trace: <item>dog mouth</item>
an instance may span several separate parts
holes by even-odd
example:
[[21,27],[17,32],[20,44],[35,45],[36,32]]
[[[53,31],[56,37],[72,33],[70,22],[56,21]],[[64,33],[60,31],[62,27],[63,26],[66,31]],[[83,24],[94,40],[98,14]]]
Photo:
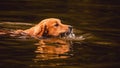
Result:
[[62,33],[61,32],[60,37],[68,38],[72,38],[76,36],[75,35],[73,32],[73,29],[70,27],[67,32]]

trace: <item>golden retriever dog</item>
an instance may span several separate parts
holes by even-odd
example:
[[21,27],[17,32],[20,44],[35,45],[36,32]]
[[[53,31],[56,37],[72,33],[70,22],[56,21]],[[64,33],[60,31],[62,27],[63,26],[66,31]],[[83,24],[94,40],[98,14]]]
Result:
[[72,31],[72,26],[64,24],[62,24],[60,19],[54,18],[47,18],[49,19],[45,19],[41,21],[41,22],[34,26],[28,29],[24,30],[17,30],[13,33],[17,35],[18,34],[28,35],[36,38],[47,37],[55,37],[69,35]]

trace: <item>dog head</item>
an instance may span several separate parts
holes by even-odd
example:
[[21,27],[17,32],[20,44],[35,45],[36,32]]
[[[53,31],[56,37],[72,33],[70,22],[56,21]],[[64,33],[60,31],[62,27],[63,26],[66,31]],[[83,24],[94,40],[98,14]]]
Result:
[[31,28],[24,31],[25,32],[30,35],[40,37],[52,37],[65,36],[70,35],[68,34],[72,33],[72,26],[64,24],[62,24],[60,19],[54,18],[49,18],[47,19],[42,20],[39,24],[38,24]]

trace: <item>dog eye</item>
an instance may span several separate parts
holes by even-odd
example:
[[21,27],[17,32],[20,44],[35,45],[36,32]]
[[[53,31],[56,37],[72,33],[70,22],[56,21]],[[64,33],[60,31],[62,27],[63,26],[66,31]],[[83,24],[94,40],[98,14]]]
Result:
[[60,25],[56,23],[54,26],[58,27]]

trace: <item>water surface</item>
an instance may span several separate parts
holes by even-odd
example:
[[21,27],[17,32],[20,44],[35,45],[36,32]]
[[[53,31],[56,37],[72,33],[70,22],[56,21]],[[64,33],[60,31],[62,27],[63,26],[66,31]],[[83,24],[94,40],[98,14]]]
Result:
[[[119,28],[120,22],[119,17],[120,19],[119,12],[120,12],[119,7],[120,9],[119,1],[103,1],[105,0],[98,1],[100,0],[92,1],[85,0],[81,1],[76,0],[74,1],[68,1],[66,0],[66,2],[60,1],[53,1],[55,0],[49,1],[39,1],[35,0],[35,1],[30,0],[30,1],[25,0],[20,0],[22,1],[2,1],[1,0],[0,5],[2,5],[2,8],[0,8],[0,22],[1,20],[0,27],[2,29],[7,30],[26,29],[36,24],[41,20],[45,18],[52,17],[60,18],[61,19],[63,23],[72,25],[74,29],[74,33],[75,33],[77,37],[82,36],[86,39],[84,40],[78,40],[80,39],[74,40],[56,39],[57,41],[50,39],[49,43],[47,38],[47,44],[40,44],[40,40],[30,39],[8,38],[10,37],[0,37],[0,67],[7,68],[16,68],[14,67],[23,68],[36,68],[45,67],[49,68],[54,67],[59,68],[63,67],[68,68],[113,68],[119,68],[120,60],[120,54],[119,56],[120,50],[120,37],[120,32]],[[40,48],[44,45],[47,48]],[[6,23],[7,21],[8,24],[2,24],[3,22]],[[30,23],[26,25],[27,24],[25,22]],[[9,24],[12,23],[14,23],[14,24]],[[44,4],[49,4],[47,5]],[[23,23],[21,24],[18,23]],[[51,49],[48,48],[53,48]]]

